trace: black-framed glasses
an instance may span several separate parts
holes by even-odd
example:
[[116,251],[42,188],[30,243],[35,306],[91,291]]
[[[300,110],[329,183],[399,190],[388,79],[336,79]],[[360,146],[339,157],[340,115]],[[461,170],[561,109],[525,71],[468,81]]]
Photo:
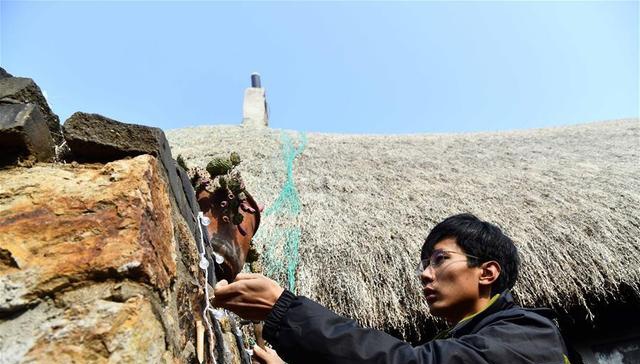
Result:
[[429,258],[421,260],[416,270],[416,275],[419,276],[429,267],[436,269],[443,265],[450,257],[451,254],[456,254],[465,256],[468,258],[472,258],[477,260],[481,259],[472,255],[454,251],[437,249],[438,250],[434,250]]

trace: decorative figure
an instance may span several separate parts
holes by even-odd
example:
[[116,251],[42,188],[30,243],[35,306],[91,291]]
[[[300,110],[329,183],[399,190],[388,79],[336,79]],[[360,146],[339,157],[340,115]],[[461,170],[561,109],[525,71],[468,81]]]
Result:
[[[218,280],[225,279],[230,282],[234,280],[236,275],[242,270],[250,250],[252,239],[259,227],[261,208],[247,191],[239,172],[236,168],[241,162],[240,156],[233,151],[228,158],[215,158],[208,163],[206,170],[197,167],[188,169],[188,173],[195,192],[200,209],[211,222],[205,227],[210,247],[217,255],[224,259],[216,265],[216,276]],[[178,162],[183,168],[187,166],[182,157],[178,155]]]

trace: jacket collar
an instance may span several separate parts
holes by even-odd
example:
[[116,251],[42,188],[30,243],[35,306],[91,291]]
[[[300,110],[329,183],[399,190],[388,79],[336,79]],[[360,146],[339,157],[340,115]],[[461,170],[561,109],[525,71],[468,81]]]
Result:
[[488,305],[482,310],[476,313],[466,317],[459,322],[453,327],[439,333],[434,339],[441,339],[451,337],[458,337],[466,334],[472,331],[476,324],[488,316],[502,310],[515,306],[514,300],[509,290],[506,290],[501,293],[494,295]]
[[457,326],[462,324],[476,316],[480,315],[481,314],[486,310],[490,308],[501,296],[501,294],[495,294],[490,300],[486,306],[481,310],[475,313],[465,317],[457,324],[455,325]]
[[464,319],[457,324],[451,331],[451,336],[455,336],[458,337],[466,334],[472,332],[479,322],[480,322],[485,318],[500,311],[514,307],[515,305],[514,299],[509,290],[504,290],[494,301],[492,298],[492,303],[478,313]]

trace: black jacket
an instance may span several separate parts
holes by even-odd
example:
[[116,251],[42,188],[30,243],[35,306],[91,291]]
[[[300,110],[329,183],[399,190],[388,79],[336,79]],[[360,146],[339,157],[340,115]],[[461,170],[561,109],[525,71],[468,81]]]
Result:
[[417,363],[427,364],[446,363],[508,363],[567,364],[566,349],[558,329],[548,317],[551,311],[543,309],[524,309],[514,304],[512,296],[506,292],[487,308],[469,319],[463,321],[447,332],[443,337],[415,347],[381,331],[359,327],[355,321],[340,316],[311,300],[285,291],[279,299],[265,321],[264,336],[284,360],[291,364],[302,363]]

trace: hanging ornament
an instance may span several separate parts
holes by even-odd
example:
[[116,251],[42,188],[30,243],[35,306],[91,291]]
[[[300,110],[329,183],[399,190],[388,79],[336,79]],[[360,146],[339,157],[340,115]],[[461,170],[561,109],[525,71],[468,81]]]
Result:
[[[209,262],[203,255],[200,260],[199,265],[200,268],[204,270],[206,270],[209,266]],[[217,259],[216,260],[217,262]]]

